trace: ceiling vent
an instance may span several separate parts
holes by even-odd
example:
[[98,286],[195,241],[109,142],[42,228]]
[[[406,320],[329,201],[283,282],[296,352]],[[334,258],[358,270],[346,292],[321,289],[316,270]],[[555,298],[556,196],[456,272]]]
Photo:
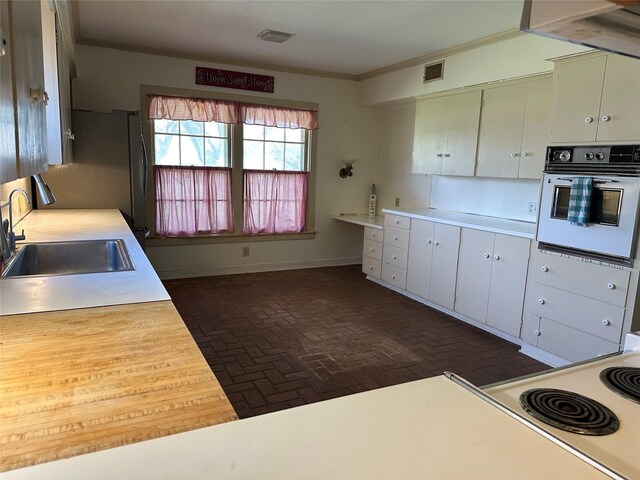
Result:
[[423,83],[426,83],[434,81],[443,79],[444,75],[444,60],[439,62],[425,65],[424,70]]
[[296,35],[294,34],[267,29],[265,29],[256,36],[265,41],[277,43],[283,43]]

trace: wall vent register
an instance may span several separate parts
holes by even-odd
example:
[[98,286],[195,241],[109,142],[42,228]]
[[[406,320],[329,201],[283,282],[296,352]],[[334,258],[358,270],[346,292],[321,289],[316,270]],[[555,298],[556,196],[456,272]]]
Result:
[[443,79],[444,75],[444,60],[436,63],[425,65],[423,79],[423,83],[427,83],[433,81]]

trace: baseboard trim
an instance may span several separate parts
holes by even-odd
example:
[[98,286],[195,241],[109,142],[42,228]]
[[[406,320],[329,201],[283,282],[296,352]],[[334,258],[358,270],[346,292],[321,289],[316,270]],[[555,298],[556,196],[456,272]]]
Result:
[[352,257],[350,258],[329,259],[317,260],[284,262],[244,265],[236,265],[221,267],[194,267],[175,270],[155,270],[159,277],[163,280],[211,276],[216,276],[273,271],[293,270],[298,269],[327,267],[353,265],[362,263],[362,257]]
[[421,297],[387,283],[375,277],[367,276],[368,279],[384,287],[392,290],[414,300],[444,313],[477,328],[478,328],[512,343],[521,346],[522,344],[522,340],[512,336],[485,324],[480,323],[455,311],[447,309],[447,308],[431,302]]
[[536,360],[546,364],[552,367],[561,367],[572,363],[567,360],[545,351],[526,343],[522,343],[520,352]]

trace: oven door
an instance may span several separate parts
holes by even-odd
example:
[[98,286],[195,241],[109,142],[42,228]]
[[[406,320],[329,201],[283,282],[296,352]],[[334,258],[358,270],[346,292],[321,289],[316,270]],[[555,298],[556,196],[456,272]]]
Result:
[[605,176],[594,176],[591,208],[588,226],[572,225],[567,219],[570,192],[573,175],[544,174],[543,181],[537,235],[538,241],[569,248],[579,249],[617,257],[632,258],[634,252],[636,224],[640,194],[640,177]]

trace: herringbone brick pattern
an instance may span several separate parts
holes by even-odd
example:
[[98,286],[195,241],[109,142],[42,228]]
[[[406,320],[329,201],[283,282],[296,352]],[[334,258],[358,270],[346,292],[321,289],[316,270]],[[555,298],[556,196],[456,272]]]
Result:
[[348,266],[173,280],[165,281],[165,285],[191,333],[240,417],[247,417],[359,392],[439,375],[447,369],[479,386],[549,368],[517,352],[519,347],[364,279],[358,266]]

